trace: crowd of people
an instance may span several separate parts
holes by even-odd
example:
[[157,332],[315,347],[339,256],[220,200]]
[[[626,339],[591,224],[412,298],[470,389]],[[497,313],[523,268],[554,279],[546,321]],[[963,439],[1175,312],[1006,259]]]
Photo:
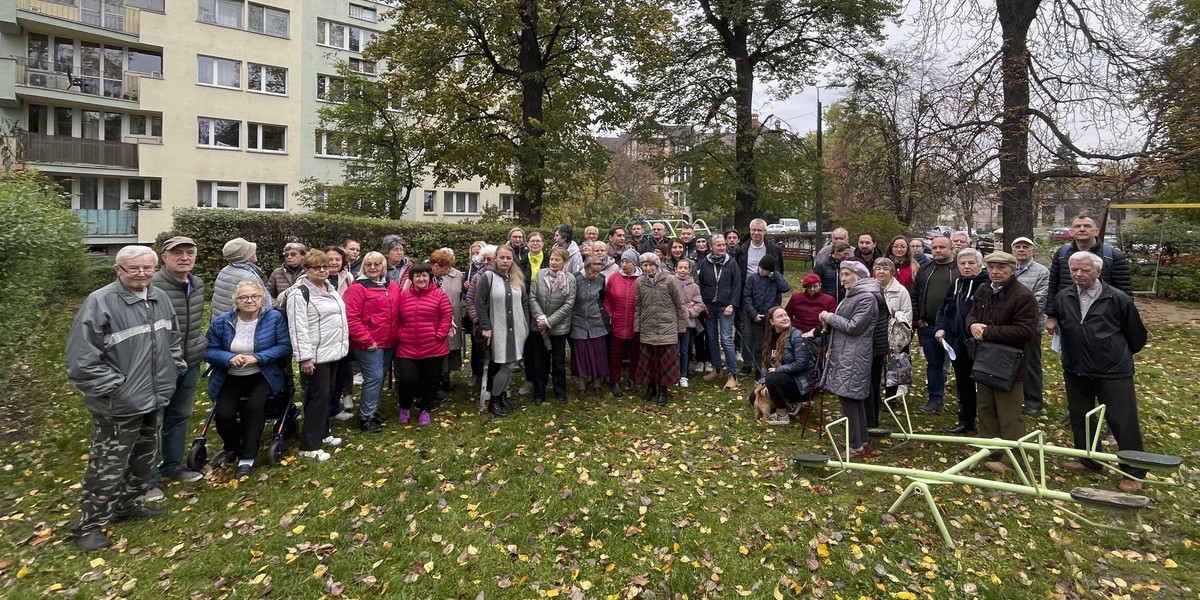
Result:
[[[282,248],[283,265],[268,274],[259,269],[256,243],[237,237],[222,247],[226,264],[213,283],[208,330],[200,330],[206,286],[194,273],[197,245],[187,237],[166,239],[160,256],[146,246],[126,246],[116,255],[115,282],[89,295],[75,318],[65,351],[68,376],[83,394],[92,417],[92,449],[82,488],[83,517],[74,534],[81,549],[107,547],[103,524],[158,515],[143,503],[163,499],[163,479],[189,483],[203,477],[183,464],[185,446],[202,365],[208,364],[207,388],[223,448],[212,464],[235,466],[237,478],[252,475],[271,399],[291,402],[295,369],[300,372],[303,415],[299,429],[299,458],[325,462],[342,439],[332,434],[330,421],[355,419],[354,386],[358,386],[357,421],[362,432],[376,434],[385,428],[383,390],[391,373],[397,423],[426,427],[455,373],[466,369],[488,413],[501,418],[514,411],[514,396],[531,395],[532,403],[569,402],[568,373],[576,379],[576,399],[631,396],[663,406],[696,375],[738,391],[740,379],[750,379],[772,399],[767,424],[786,425],[818,388],[836,396],[849,422],[850,455],[870,455],[868,430],[879,425],[882,403],[912,385],[913,340],[926,364],[924,412],[941,411],[949,372],[954,376],[959,419],[950,432],[1016,440],[1024,434],[1022,417],[1043,411],[1041,331],[1060,336],[1070,419],[1076,447],[1084,447],[1085,413],[1097,402],[1108,404],[1107,422],[1121,449],[1142,450],[1132,381],[1133,355],[1146,343],[1146,333],[1131,299],[1126,256],[1099,240],[1093,219],[1082,215],[1073,221],[1074,241],[1055,252],[1050,269],[1036,262],[1031,238],[1013,239],[1012,252],[978,253],[963,233],[927,240],[897,236],[881,246],[873,233],[861,232],[852,247],[846,229],[836,229],[791,297],[781,248],[766,237],[766,222],[755,218],[744,241],[736,230],[700,238],[686,225],[671,239],[660,222],[601,230],[560,225],[549,235],[513,227],[504,241],[473,243],[459,271],[454,250],[442,247],[427,257],[409,257],[404,239],[390,234],[371,252],[356,239],[317,249],[293,241]],[[1125,466],[1127,491],[1139,487],[1140,471]],[[999,456],[987,466],[1002,472],[1014,468]],[[524,384],[510,395],[514,371],[523,370]],[[1069,461],[1068,468],[1097,469],[1090,461]]]

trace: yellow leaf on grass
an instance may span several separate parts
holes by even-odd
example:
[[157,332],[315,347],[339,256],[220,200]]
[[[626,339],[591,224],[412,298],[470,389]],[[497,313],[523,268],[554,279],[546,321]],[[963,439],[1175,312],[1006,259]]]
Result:
[[292,529],[292,532],[297,535],[302,534],[305,529],[305,525],[298,525]]
[[916,600],[917,597],[914,593],[906,591],[895,593],[894,597],[900,600]]
[[260,573],[250,581],[250,585],[258,585],[262,583],[266,577],[266,573]]
[[780,588],[776,587],[773,592],[773,596],[774,600],[784,600],[784,597],[782,593],[779,589]]
[[829,556],[829,552],[828,547],[824,544],[819,544],[817,547],[817,553],[819,557],[825,558]]
[[93,568],[97,568],[106,564],[105,560],[102,558],[96,558],[89,561],[89,565]]
[[1163,567],[1170,569],[1178,568],[1178,564],[1171,559],[1166,559],[1163,563]]
[[557,597],[560,593],[558,589],[551,589],[546,592],[546,596],[549,597]]
[[26,577],[29,573],[29,569],[25,566],[22,566],[15,575],[19,579]]
[[743,556],[748,555],[748,551],[749,552],[747,547],[743,545],[744,546],[739,546],[739,550],[738,548],[739,553],[743,555]]

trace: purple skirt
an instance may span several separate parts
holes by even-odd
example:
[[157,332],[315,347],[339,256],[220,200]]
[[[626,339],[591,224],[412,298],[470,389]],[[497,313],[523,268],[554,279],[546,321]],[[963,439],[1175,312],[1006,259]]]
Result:
[[644,385],[671,386],[677,383],[680,377],[680,370],[678,348],[678,344],[672,344],[659,346],[641,343],[637,367],[638,371],[635,375],[636,381]]
[[571,370],[573,376],[588,378],[608,378],[609,371],[607,346],[605,337],[587,339],[571,339]]

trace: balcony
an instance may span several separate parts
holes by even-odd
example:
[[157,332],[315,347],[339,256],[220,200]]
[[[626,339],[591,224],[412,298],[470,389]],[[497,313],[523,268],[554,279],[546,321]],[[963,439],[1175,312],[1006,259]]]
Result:
[[109,167],[134,170],[138,170],[138,145],[129,143],[47,135],[22,132],[21,139],[27,161],[33,163],[65,164]]
[[76,6],[42,0],[17,0],[17,9],[23,12],[81,24],[100,29],[135,36],[139,35],[141,10],[135,8],[116,6],[105,6],[99,9],[86,9]]
[[85,227],[85,237],[108,236],[137,236],[137,212],[128,210],[112,210],[76,209],[75,211]]
[[87,75],[75,73],[73,65],[65,64],[51,64],[45,61],[34,61],[16,56],[16,81],[17,85],[73,94],[81,94],[134,102],[138,102],[140,93],[140,75],[125,73],[120,77],[102,77],[98,75]]

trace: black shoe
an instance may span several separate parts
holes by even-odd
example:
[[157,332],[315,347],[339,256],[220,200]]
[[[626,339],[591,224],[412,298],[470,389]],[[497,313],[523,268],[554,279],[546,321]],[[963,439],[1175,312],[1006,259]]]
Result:
[[236,463],[237,459],[236,453],[232,451],[223,451],[216,456],[213,461],[212,464],[214,468],[220,468],[226,465]]
[[112,543],[109,537],[101,530],[91,530],[80,534],[73,536],[75,542],[79,549],[84,552],[89,552],[102,549],[109,547]]
[[535,406],[539,406],[545,401],[544,397],[535,397],[533,400]]
[[488,403],[488,411],[493,415],[497,417],[504,417],[508,415],[508,413],[504,408],[498,396],[492,396]]
[[593,387],[594,398],[598,401],[601,397],[602,393],[600,388],[598,385]]
[[370,420],[377,425],[382,429],[384,426],[384,422],[382,418],[378,412],[377,412],[371,416]]
[[508,397],[507,392],[503,392],[499,397],[501,405],[507,414],[510,414],[514,412],[514,407],[509,401]]
[[615,397],[623,397],[623,391],[619,383],[614,383],[611,387],[612,395]]
[[565,405],[569,402],[567,398],[564,394],[564,396],[560,396],[556,397],[557,402],[561,405]]
[[1026,416],[1038,415],[1044,412],[1043,408],[1030,406],[1025,406],[1022,411],[1022,414]]
[[652,400],[657,392],[657,386],[651,385],[647,385],[645,391],[643,395],[643,401],[648,402]]
[[946,433],[955,434],[963,434],[969,432],[974,431],[974,428],[964,423],[960,423],[952,427],[945,430]]
[[628,390],[630,394],[636,396],[638,393],[639,389],[636,383],[631,380],[628,385]]
[[658,398],[656,403],[658,407],[667,406],[669,397],[666,388],[662,388],[659,393]]
[[442,380],[439,385],[439,389],[442,391],[448,392],[452,391],[452,385],[451,380],[447,378]]
[[239,465],[236,470],[236,478],[240,480],[243,479],[247,479],[250,477],[252,469],[252,465],[244,464],[246,465]]
[[943,407],[942,403],[927,403],[918,408],[922,413],[932,414],[937,413],[941,411]]
[[739,374],[743,376],[747,376],[751,375],[751,368],[749,367],[744,367],[738,371]]
[[374,415],[369,418],[360,420],[360,429],[365,432],[374,433],[379,433],[382,429],[380,425],[375,420]]
[[156,509],[150,508],[144,506],[138,506],[126,512],[116,514],[112,519],[113,523],[117,523],[155,518],[164,515],[167,511],[164,509]]

